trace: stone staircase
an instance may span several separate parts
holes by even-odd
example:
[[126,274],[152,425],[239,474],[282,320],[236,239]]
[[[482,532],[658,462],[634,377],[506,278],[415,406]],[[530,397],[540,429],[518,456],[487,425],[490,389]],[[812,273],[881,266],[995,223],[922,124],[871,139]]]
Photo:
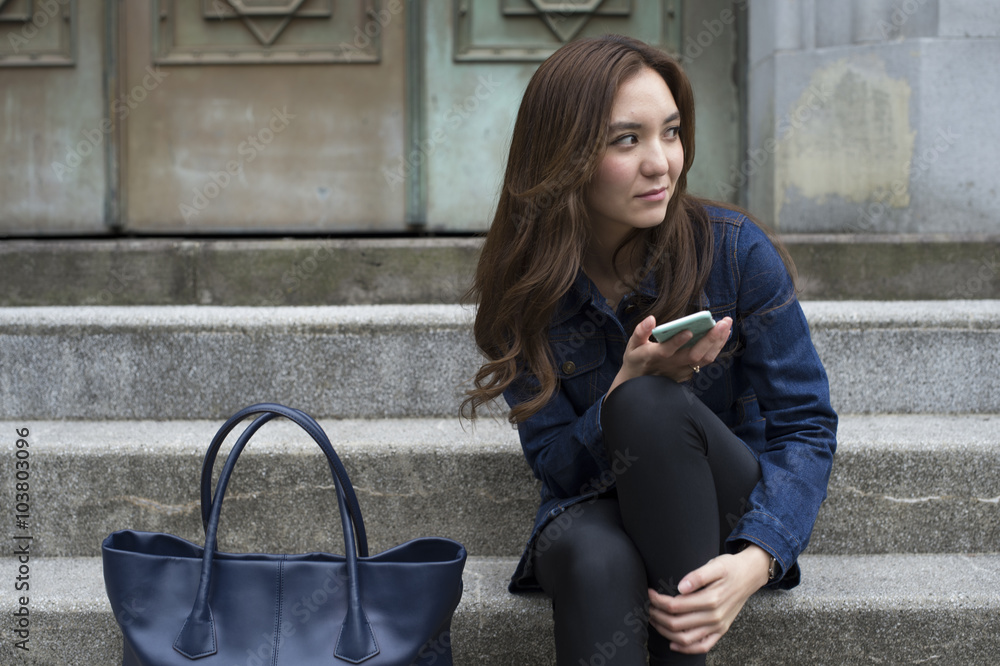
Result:
[[[538,494],[515,435],[502,417],[469,425],[456,417],[459,397],[477,363],[467,307],[445,303],[277,307],[172,305],[0,307],[0,408],[2,507],[14,507],[15,429],[29,428],[31,504],[28,530],[15,529],[13,508],[7,510],[8,536],[31,534],[29,652],[14,648],[18,594],[10,594],[20,567],[8,545],[0,557],[0,664],[109,666],[121,662],[121,637],[115,622],[144,609],[110,607],[103,589],[99,543],[111,531],[126,528],[171,532],[195,542],[202,540],[197,491],[201,457],[217,427],[236,409],[264,399],[292,405],[319,417],[352,475],[368,525],[373,552],[417,536],[437,534],[463,541],[469,551],[464,597],[452,625],[456,664],[471,666],[554,664],[549,603],[540,595],[510,596],[505,586],[530,528]],[[803,563],[803,584],[793,591],[756,594],[709,659],[709,664],[994,664],[1000,646],[1000,301],[826,301],[803,302],[817,348],[829,372],[834,404],[843,417],[829,492]],[[251,444],[234,477],[220,528],[220,548],[235,551],[343,551],[331,481],[318,449],[289,423],[267,425]],[[442,270],[414,300],[430,302],[461,281]]]

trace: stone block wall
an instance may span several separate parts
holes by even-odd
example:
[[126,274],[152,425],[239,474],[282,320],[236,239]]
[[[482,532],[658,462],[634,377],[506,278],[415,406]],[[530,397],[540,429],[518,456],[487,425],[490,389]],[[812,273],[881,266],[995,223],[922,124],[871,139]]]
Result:
[[749,208],[784,233],[1000,233],[1000,182],[995,175],[1000,164],[1000,127],[992,110],[1000,101],[1000,4],[987,0],[854,0],[836,3],[813,0],[755,0],[747,5],[747,154],[735,179]]

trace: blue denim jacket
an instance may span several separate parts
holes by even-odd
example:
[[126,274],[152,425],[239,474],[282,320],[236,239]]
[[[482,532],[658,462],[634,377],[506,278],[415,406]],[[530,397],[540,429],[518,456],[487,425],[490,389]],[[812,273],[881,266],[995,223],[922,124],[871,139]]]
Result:
[[[763,474],[726,543],[730,553],[737,550],[741,541],[754,542],[776,558],[780,573],[771,587],[790,588],[799,583],[798,555],[805,549],[826,491],[836,444],[837,417],[831,406],[826,373],[811,341],[808,326],[781,258],[763,231],[744,215],[723,208],[709,207],[714,237],[713,266],[702,299],[717,321],[728,315],[734,320],[733,332],[718,361],[701,369],[686,385],[754,452]],[[541,484],[541,503],[529,541],[510,584],[511,592],[539,589],[532,571],[531,553],[540,531],[557,516],[614,485],[603,443],[600,418],[602,400],[620,367],[627,342],[642,314],[634,299],[655,293],[652,274],[636,293],[625,296],[613,312],[592,282],[581,272],[558,306],[548,333],[559,379],[559,389],[547,405],[517,427],[526,459]],[[509,405],[515,405],[536,384],[533,376],[523,375],[503,394]]]

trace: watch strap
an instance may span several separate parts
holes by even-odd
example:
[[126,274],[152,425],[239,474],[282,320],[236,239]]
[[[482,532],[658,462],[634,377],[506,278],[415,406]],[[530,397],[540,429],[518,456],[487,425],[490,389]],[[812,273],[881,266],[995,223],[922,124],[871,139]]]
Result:
[[[768,583],[775,581],[778,574],[778,570],[777,561],[775,557],[769,553],[770,560],[768,568]],[[754,542],[751,542],[744,539],[736,552],[741,552]]]

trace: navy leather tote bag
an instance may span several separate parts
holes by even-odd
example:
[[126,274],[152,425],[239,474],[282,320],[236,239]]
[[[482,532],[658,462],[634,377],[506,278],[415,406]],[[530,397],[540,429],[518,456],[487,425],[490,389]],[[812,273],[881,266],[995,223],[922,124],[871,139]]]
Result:
[[[266,402],[240,410],[219,429],[206,454],[201,475],[201,506],[206,541],[203,547],[173,535],[126,530],[113,533],[102,544],[104,580],[112,608],[143,608],[120,623],[124,639],[123,666],[234,666],[333,666],[345,664],[442,666],[452,664],[450,623],[462,593],[462,574],[467,554],[462,545],[449,539],[433,537],[414,539],[376,555],[368,555],[366,532],[357,499],[345,469],[322,428],[304,412]],[[324,451],[334,478],[345,543],[345,556],[325,553],[289,554],[236,554],[217,551],[216,538],[225,491],[240,454],[260,426],[280,415],[303,428]],[[221,444],[237,424],[248,416],[257,416],[236,441],[211,495],[213,466]],[[314,600],[303,606],[302,598]]]

